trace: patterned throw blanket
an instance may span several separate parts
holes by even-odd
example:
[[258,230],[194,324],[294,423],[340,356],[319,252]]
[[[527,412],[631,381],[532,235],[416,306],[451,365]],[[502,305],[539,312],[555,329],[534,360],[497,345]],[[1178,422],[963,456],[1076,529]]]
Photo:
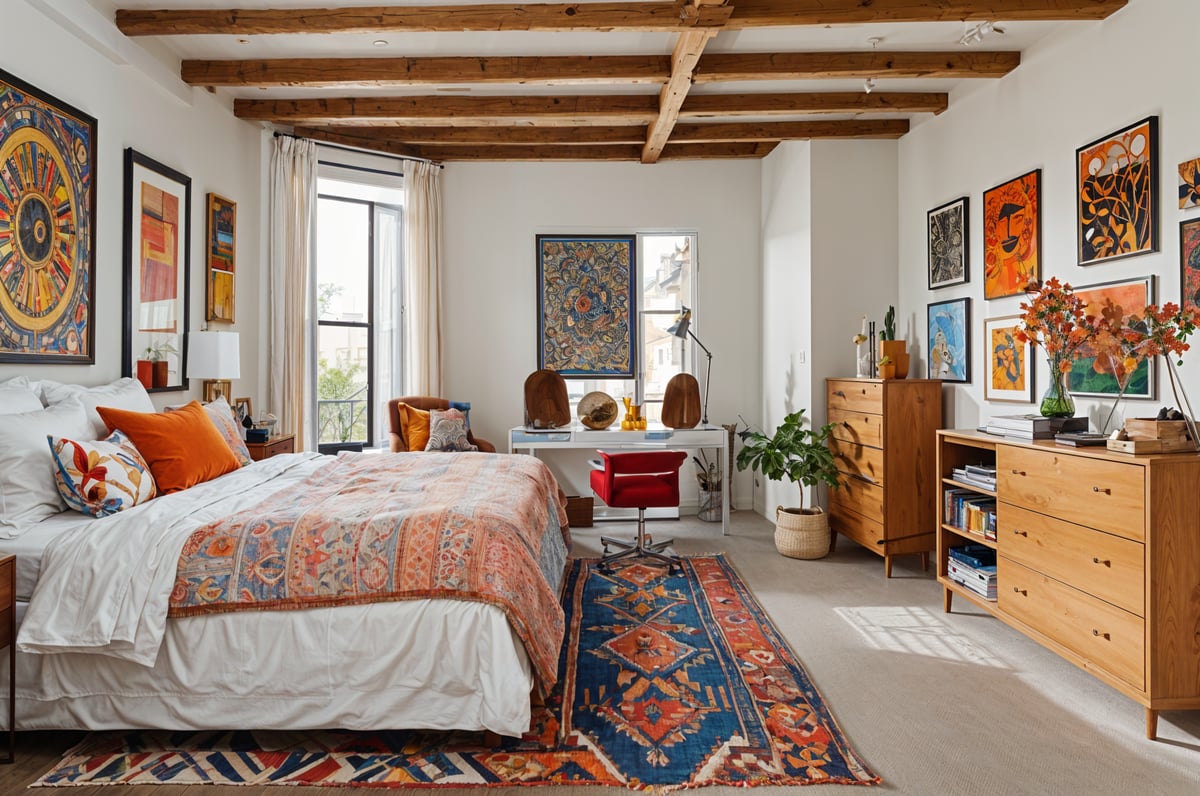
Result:
[[[175,617],[236,610],[288,609],[422,598],[481,601],[500,607],[525,646],[538,679],[547,687],[555,682],[558,656],[564,633],[564,618],[556,591],[565,561],[566,515],[555,480],[543,463],[529,456],[424,453],[340,456],[293,488],[280,491],[258,506],[197,529],[182,550],[168,616]],[[543,572],[552,569],[554,588]]]

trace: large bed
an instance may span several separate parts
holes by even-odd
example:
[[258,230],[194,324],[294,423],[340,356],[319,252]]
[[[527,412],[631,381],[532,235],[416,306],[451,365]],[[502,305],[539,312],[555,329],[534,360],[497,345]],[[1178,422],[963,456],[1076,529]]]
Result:
[[[17,554],[19,617],[16,714],[18,729],[217,728],[482,729],[517,736],[529,726],[531,692],[552,682],[563,620],[556,596],[567,556],[566,515],[553,477],[534,457],[491,454],[389,453],[324,457],[312,454],[277,456],[98,520],[70,511],[47,518],[12,539],[0,540],[0,552]],[[372,523],[372,545],[391,549],[392,558],[373,565],[429,568],[425,581],[387,572],[364,588],[368,567],[358,562],[357,584],[342,583],[337,601],[323,597],[314,581],[337,579],[323,560],[339,547],[324,540],[363,522]],[[321,517],[312,551],[286,549],[273,559],[261,550],[262,531],[295,504],[297,517]],[[237,525],[251,525],[239,546],[259,545],[258,558],[230,575],[226,558],[202,556],[180,571],[181,551],[225,537]],[[386,528],[475,521],[486,529],[469,534],[427,527],[423,542],[396,542]],[[255,591],[275,577],[293,581],[284,598]],[[532,617],[513,610],[518,602],[538,606]],[[508,585],[494,585],[499,571],[517,577]],[[438,509],[431,520],[416,519],[432,503]],[[370,518],[357,516],[359,505],[374,505]],[[367,481],[387,493],[367,496]],[[481,541],[516,534],[518,542]],[[211,592],[225,592],[223,599],[207,604]],[[469,569],[479,581],[459,583]],[[363,558],[357,541],[350,558]],[[271,559],[279,571],[262,571]]]

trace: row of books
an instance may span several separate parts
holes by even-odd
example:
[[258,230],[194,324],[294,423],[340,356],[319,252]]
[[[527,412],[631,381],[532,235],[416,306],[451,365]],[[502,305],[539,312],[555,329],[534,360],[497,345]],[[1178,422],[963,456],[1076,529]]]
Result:
[[978,534],[986,539],[996,540],[996,500],[968,489],[955,488],[945,490],[943,494],[943,520],[949,525]]
[[997,598],[997,588],[995,551],[982,545],[968,545],[948,549],[947,576],[953,581],[989,600],[994,602]]
[[985,429],[987,433],[1020,439],[1054,439],[1056,434],[1066,432],[1088,432],[1089,422],[1087,417],[1054,418],[1031,414],[1021,415],[997,416],[988,419]]
[[976,465],[969,465],[959,468],[952,468],[952,479],[968,484],[995,491],[996,487],[996,466],[991,464],[978,464]]

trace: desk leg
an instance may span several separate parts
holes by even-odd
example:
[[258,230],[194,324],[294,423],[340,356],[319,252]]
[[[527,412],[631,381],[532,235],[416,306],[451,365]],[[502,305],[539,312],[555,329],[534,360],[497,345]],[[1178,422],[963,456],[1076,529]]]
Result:
[[731,469],[728,465],[729,459],[729,451],[728,434],[725,434],[721,448],[721,456],[723,477],[722,492],[722,536],[728,536],[730,529],[730,518],[732,483],[732,474]]

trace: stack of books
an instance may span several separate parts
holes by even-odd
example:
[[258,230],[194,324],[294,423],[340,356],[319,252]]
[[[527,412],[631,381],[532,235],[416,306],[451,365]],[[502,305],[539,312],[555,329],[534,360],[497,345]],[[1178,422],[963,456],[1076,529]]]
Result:
[[950,579],[990,601],[997,601],[996,569],[996,551],[980,544],[948,548],[947,574]]
[[943,521],[954,528],[976,534],[988,540],[996,540],[996,499],[968,489],[949,489],[944,491]]
[[954,480],[967,484],[994,491],[996,487],[996,468],[994,464],[978,464],[976,465],[967,465],[961,468],[953,468],[952,475]]
[[1013,438],[1029,440],[1040,439],[1054,439],[1055,435],[1061,432],[1087,432],[1089,425],[1088,417],[1052,418],[1034,414],[999,416],[988,419],[986,427],[987,433]]

